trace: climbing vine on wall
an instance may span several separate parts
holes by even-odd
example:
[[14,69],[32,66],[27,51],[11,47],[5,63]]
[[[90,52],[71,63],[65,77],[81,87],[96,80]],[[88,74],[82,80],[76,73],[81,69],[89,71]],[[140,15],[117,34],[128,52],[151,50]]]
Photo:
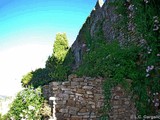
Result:
[[157,0],[129,0],[125,1],[117,1],[111,4],[117,6],[118,6],[118,8],[116,12],[120,17],[121,15],[121,19],[117,25],[117,26],[121,27],[122,25],[122,28],[120,32],[125,31],[125,36],[129,36],[130,37],[125,37],[125,42],[124,40],[125,45],[129,45],[127,43],[136,44],[136,46],[140,48],[138,52],[138,58],[136,64],[138,65],[138,69],[136,71],[141,73],[142,74],[136,77],[137,78],[132,78],[132,85],[131,87],[134,94],[134,98],[136,102],[136,106],[138,110],[138,114],[142,115],[153,114],[158,114],[159,109],[160,93],[160,56],[160,28],[159,30],[160,24],[160,15],[158,11],[160,10],[160,2]]
[[[159,0],[123,0],[119,1],[117,0],[109,4],[116,7],[115,13],[119,16],[119,20],[114,27],[119,30],[120,33],[124,33],[123,41],[118,40],[118,37],[115,42],[109,43],[104,42],[103,38],[104,38],[102,34],[92,39],[92,45],[89,50],[84,56],[82,64],[78,70],[77,69],[77,74],[81,75],[96,76],[102,76],[108,79],[106,81],[104,87],[106,99],[106,103],[105,108],[109,110],[109,102],[110,96],[109,92],[112,86],[119,84],[123,85],[126,90],[130,91],[133,95],[133,99],[136,103],[136,107],[138,111],[137,115],[149,115],[158,114],[159,110],[160,98],[160,28],[160,13],[158,12],[160,9],[160,4]],[[129,87],[128,79],[131,83]],[[99,27],[99,31],[103,30]]]

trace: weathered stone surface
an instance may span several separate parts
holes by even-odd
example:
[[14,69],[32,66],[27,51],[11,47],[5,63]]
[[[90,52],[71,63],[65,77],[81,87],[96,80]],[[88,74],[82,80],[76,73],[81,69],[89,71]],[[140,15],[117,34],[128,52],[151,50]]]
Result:
[[63,92],[65,93],[63,94],[74,94],[72,91],[68,90]]
[[71,116],[71,119],[69,120],[82,120],[82,116]]
[[78,115],[83,116],[89,115],[91,113],[87,112],[81,112],[83,113],[79,112]]
[[68,109],[60,109],[59,112],[64,113],[68,113]]
[[68,106],[75,106],[75,100],[71,100],[69,99],[67,103]]
[[62,87],[61,86],[61,90],[66,91],[70,91],[70,88]]
[[94,87],[90,86],[84,86],[83,89],[88,89],[90,90]]
[[78,110],[80,109],[75,107],[70,107],[69,110],[69,114],[74,115],[76,115]]
[[111,102],[110,102],[112,107],[111,108],[110,116],[110,120],[135,120],[137,119],[133,116],[136,116],[136,111],[135,107],[133,103],[133,101],[131,101],[131,97],[122,89],[122,86],[119,86],[118,84],[118,86],[112,89],[111,92],[112,96],[111,98]]
[[82,94],[86,93],[85,92],[85,90],[83,89],[78,88],[77,91],[77,93]]
[[83,96],[83,94],[75,93],[76,96],[81,96],[79,97]]
[[89,95],[94,94],[92,93],[94,92],[90,91],[85,92]]
[[79,82],[71,82],[71,86],[74,86],[79,85]]
[[[55,96],[56,98],[56,114],[57,120],[98,120],[101,118],[98,118],[102,115],[102,111],[104,104],[104,96],[102,93],[102,89],[103,81],[105,81],[101,78],[93,78],[87,77],[89,78],[81,77],[83,78],[78,78],[74,77],[77,75],[72,76],[71,74],[70,78],[71,76],[72,81],[57,83],[59,84],[54,83],[47,86],[46,85],[42,87],[43,89],[43,93],[47,100],[50,96]],[[112,95],[111,100],[111,112],[109,113],[110,119],[111,120],[121,120],[125,119],[128,120],[132,118],[131,120],[136,120],[132,116],[135,116],[136,110],[131,100],[130,101],[131,97],[126,95],[121,86],[117,86],[111,90]],[[80,80],[79,82],[75,81],[73,80]],[[52,102],[50,102],[51,107],[52,106]],[[57,86],[53,86],[55,85],[59,85]],[[98,86],[97,84],[98,81]]]
[[64,82],[61,84],[66,86],[70,85],[70,81],[65,81],[67,82]]

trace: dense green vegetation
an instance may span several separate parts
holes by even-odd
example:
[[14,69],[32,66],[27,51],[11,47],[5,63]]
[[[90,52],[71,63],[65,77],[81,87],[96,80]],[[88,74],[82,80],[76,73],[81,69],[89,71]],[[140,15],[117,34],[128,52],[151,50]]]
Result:
[[[138,115],[153,115],[158,114],[160,106],[160,39],[160,12],[160,4],[159,0],[132,0],[128,2],[124,0],[118,1],[118,0],[110,3],[111,6],[116,6],[116,11],[114,12],[120,16],[119,22],[113,24],[114,29],[117,29],[120,33],[124,33],[124,41],[119,41],[117,37],[112,41],[106,42],[103,33],[102,27],[104,20],[99,21],[97,25],[98,30],[92,39],[91,37],[88,23],[84,24],[81,33],[80,37],[86,45],[89,50],[84,53],[82,63],[75,73],[80,76],[85,76],[83,75],[94,77],[100,76],[106,79],[103,87],[106,101],[104,108],[104,113],[110,109],[110,100],[111,96],[110,92],[111,88],[119,84],[123,86],[126,90],[128,92],[132,93],[132,99],[135,101],[137,110],[138,110]],[[35,88],[47,84],[52,81],[63,81],[67,79],[68,74],[70,74],[72,70],[73,58],[72,52],[69,48],[67,39],[66,34],[57,34],[56,39],[53,46],[53,52],[52,56],[49,56],[46,62],[46,67],[42,69],[41,68],[30,72],[25,75],[22,80],[22,86],[27,87],[31,85]],[[43,100],[33,89],[28,88],[18,94],[15,101],[13,102],[9,115],[14,117],[16,119],[20,119],[21,116],[25,117],[25,115],[35,117],[35,119],[39,119],[40,112],[33,111],[34,115],[33,114],[29,115],[22,110],[29,110],[28,105],[31,105],[38,110],[41,108]],[[35,96],[38,101],[37,101],[31,96]]]
[[58,81],[63,81],[67,79],[67,76],[68,70],[67,66],[64,65],[64,61],[69,49],[68,42],[67,38],[65,33],[61,34],[60,33],[56,35],[56,39],[54,43],[54,47],[52,56],[49,57],[46,63],[46,69],[50,70],[49,71],[49,75],[53,80]]
[[72,59],[72,54],[69,48],[68,43],[67,37],[65,33],[59,33],[56,35],[56,39],[53,46],[53,52],[51,56],[49,56],[47,61],[46,62],[46,67],[37,69],[34,71],[29,72],[25,75],[23,77],[21,81],[22,82],[22,86],[26,88],[25,89],[18,93],[15,99],[11,105],[11,107],[8,113],[4,117],[0,116],[2,120],[6,120],[10,118],[18,120],[23,119],[30,119],[28,120],[34,119],[38,120],[41,119],[45,119],[42,117],[49,117],[51,111],[49,107],[47,107],[47,102],[45,102],[43,97],[41,95],[41,89],[38,87],[47,84],[52,81],[63,81],[67,79],[67,75],[69,74],[71,70],[71,66],[73,58]]
[[35,88],[38,88],[36,87],[41,86],[47,84],[52,81],[63,81],[67,79],[67,75],[70,73],[71,69],[72,59],[72,54],[69,48],[68,43],[67,37],[65,33],[58,33],[56,36],[56,38],[53,47],[53,52],[51,56],[49,56],[47,61],[46,62],[46,67],[42,69],[43,68],[40,68],[34,71],[32,71],[23,76],[22,81],[21,81],[23,86],[26,87],[31,85]]
[[51,112],[50,108],[47,103],[41,95],[41,88],[38,87],[47,84],[52,81],[62,81],[66,80],[68,75],[71,71],[71,64],[73,64],[73,58],[71,50],[69,49],[67,37],[65,33],[59,33],[56,35],[56,39],[53,46],[53,52],[51,56],[49,56],[47,61],[46,62],[46,67],[37,69],[34,71],[29,72],[25,75],[23,77],[21,81],[22,82],[22,86],[26,88],[25,89],[18,93],[15,99],[11,105],[9,112],[5,115],[2,117],[0,114],[0,120],[6,120],[11,118],[17,120],[24,119],[28,119],[30,120],[35,119],[37,120],[44,119],[44,117],[49,117]]
[[[143,1],[135,0],[130,2],[122,1],[116,1],[109,4],[117,7],[116,14],[121,15],[119,22],[115,23],[113,26],[121,32],[124,33],[124,41],[117,41],[115,38],[114,42],[104,42],[103,36],[102,27],[99,27],[97,34],[94,39],[89,39],[85,42],[88,43],[87,41],[91,41],[90,47],[90,51],[85,54],[83,58],[83,62],[77,72],[78,75],[97,76],[101,76],[107,79],[104,85],[106,103],[104,107],[109,110],[110,93],[110,89],[114,86],[120,84],[129,92],[133,94],[133,100],[135,101],[137,110],[139,115],[153,115],[158,114],[160,97],[159,95],[160,87],[160,32],[159,27],[160,15],[158,11],[160,10],[160,2],[157,0]],[[134,26],[128,28],[129,24]],[[82,34],[86,34],[88,36],[87,31]],[[103,23],[103,20],[98,23]]]
[[8,113],[9,118],[16,119],[14,120],[26,119],[30,119],[28,120],[34,119],[39,120],[41,118],[41,114],[40,112],[42,111],[40,111],[42,107],[42,104],[44,100],[41,93],[41,89],[39,88],[35,89],[31,88],[28,88],[23,90],[17,94],[16,98],[11,105],[10,109]]

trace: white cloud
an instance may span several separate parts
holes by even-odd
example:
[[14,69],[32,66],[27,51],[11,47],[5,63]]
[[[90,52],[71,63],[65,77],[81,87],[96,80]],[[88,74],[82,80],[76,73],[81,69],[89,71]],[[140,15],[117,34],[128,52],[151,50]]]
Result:
[[21,85],[20,80],[21,82],[21,77],[28,72],[37,68],[42,68],[45,66],[45,62],[50,54],[52,53],[52,45],[41,45],[31,44],[29,45],[25,45],[14,47],[0,51],[0,95],[13,95],[18,91],[21,89]]

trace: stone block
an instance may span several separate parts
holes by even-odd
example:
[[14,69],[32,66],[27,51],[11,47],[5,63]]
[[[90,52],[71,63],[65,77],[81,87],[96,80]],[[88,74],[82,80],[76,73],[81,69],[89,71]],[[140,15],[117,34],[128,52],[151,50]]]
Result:
[[82,97],[83,95],[84,94],[75,93],[76,96],[78,96]]
[[75,82],[71,81],[71,86],[75,86],[79,85],[79,82]]
[[90,104],[95,105],[97,103],[90,101],[87,103]]
[[91,117],[88,115],[84,115],[83,118],[87,118],[87,119]]
[[75,95],[69,95],[69,99],[71,99],[75,98]]
[[90,91],[85,92],[89,95],[94,94]]
[[84,101],[84,98],[79,96],[78,98],[80,101]]
[[88,95],[89,98],[93,98],[95,96],[92,95]]
[[97,79],[95,80],[97,83],[101,83],[102,81],[102,79]]
[[71,88],[72,93],[73,92],[76,92],[77,91],[76,88]]
[[78,115],[83,116],[91,114],[88,112],[78,112]]
[[83,89],[87,89],[90,90],[94,88],[91,86],[84,86]]
[[63,120],[64,117],[62,113],[56,113],[57,120]]
[[74,78],[73,81],[80,82],[84,82],[84,79],[82,78]]
[[61,86],[61,90],[66,91],[70,91],[70,88],[62,87]]
[[85,90],[83,89],[77,89],[77,93],[81,94],[85,93]]
[[60,109],[59,112],[64,113],[68,113],[68,109]]
[[53,89],[51,90],[56,91],[60,88],[56,86],[56,87],[51,88]]
[[74,94],[72,91],[68,90],[63,92],[65,93],[63,94]]
[[91,108],[94,109],[95,109],[95,105],[91,105]]
[[82,116],[71,116],[70,120],[82,120]]
[[67,102],[67,106],[75,106],[75,101],[73,100],[68,100]]
[[81,108],[79,112],[82,113],[88,112],[86,107],[83,107],[82,110]]
[[69,110],[69,114],[74,115],[76,115],[79,109],[79,108],[74,107],[70,107]]
[[118,109],[120,107],[117,105],[115,105],[111,108]]
[[128,105],[131,103],[129,101],[124,101],[126,102],[123,104]]
[[62,82],[62,85],[67,86],[71,85],[70,84],[70,81],[65,81],[67,82]]
[[120,96],[119,95],[115,95],[114,98],[115,100],[120,99]]
[[83,86],[87,86],[87,83],[85,82],[80,82],[80,85]]
[[65,93],[63,95],[63,99],[66,100],[68,100],[69,99],[69,95]]

